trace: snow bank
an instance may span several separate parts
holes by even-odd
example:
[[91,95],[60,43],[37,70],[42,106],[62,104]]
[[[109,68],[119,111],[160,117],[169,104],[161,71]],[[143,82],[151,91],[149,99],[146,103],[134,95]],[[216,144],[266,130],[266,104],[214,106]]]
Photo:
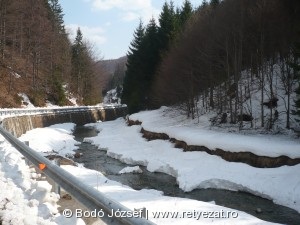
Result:
[[[48,182],[43,180],[39,181],[35,180],[41,176],[33,167],[29,167],[25,162],[24,157],[14,148],[0,135],[0,185],[1,189],[0,194],[0,224],[3,225],[51,225],[85,225],[82,219],[73,217],[69,219],[58,213],[58,207],[57,203],[60,196],[51,191],[52,186]],[[75,124],[61,124],[55,125],[50,128],[37,129],[29,132],[23,136],[29,139],[31,144],[41,151],[45,149],[52,149],[64,154],[73,148],[75,143],[70,133]]]
[[[63,168],[77,177],[84,183],[92,186],[108,196],[108,197],[121,203],[132,210],[143,208],[145,207],[148,211],[148,215],[150,220],[159,225],[175,225],[190,224],[188,225],[213,224],[221,225],[232,224],[246,225],[255,224],[257,225],[262,224],[274,224],[260,220],[246,213],[219,206],[209,203],[193,200],[181,198],[163,196],[161,192],[154,190],[145,190],[145,189],[138,191],[134,190],[129,187],[114,181],[108,180],[102,173],[92,170],[70,166],[63,166]],[[163,212],[178,213],[182,216],[184,212],[195,212],[195,214],[199,212],[222,212],[223,210],[224,214],[233,212],[238,214],[238,218],[199,218],[199,221],[195,218],[187,218],[189,217],[181,218],[178,217],[174,218],[154,218],[154,215]]]
[[114,103],[117,104],[121,104],[121,100],[119,96],[120,94],[119,92],[118,94],[117,88],[116,86],[116,88],[112,89],[106,93],[105,97],[104,95],[103,103],[106,104],[110,104]]
[[166,107],[163,107],[157,110],[141,112],[130,116],[130,120],[138,120],[142,122],[142,127],[146,130],[161,133],[166,133],[171,137],[185,142],[190,145],[204,146],[212,150],[218,149],[217,148],[232,152],[251,152],[259,156],[277,157],[283,155],[285,155],[291,158],[300,158],[300,140],[283,136],[269,135],[263,135],[259,134],[255,135],[247,135],[211,130],[210,129],[209,115],[200,116],[200,124],[195,124],[192,120],[187,120],[185,116],[174,113],[170,114],[170,109]]
[[[230,224],[248,225],[253,224],[272,224],[274,223],[265,222],[246,213],[208,203],[194,200],[172,197],[163,196],[162,192],[154,190],[142,190],[138,191],[114,181],[107,179],[102,173],[81,167],[67,166],[62,166],[62,168],[79,178],[82,182],[95,188],[105,194],[110,198],[114,199],[132,210],[146,207],[148,214],[150,220],[157,224],[168,225],[177,225],[187,224],[191,225],[206,224],[215,224],[219,225]],[[116,146],[125,150],[123,153],[117,151],[111,151],[111,153],[125,160],[133,162],[136,154],[141,159],[140,164],[148,164],[151,160],[154,169],[155,163],[153,160],[164,156],[164,152],[157,154],[157,148],[155,154],[153,154],[153,149],[156,145],[150,147],[153,142],[146,142],[140,135],[138,126],[127,127],[124,121],[120,119],[112,122],[98,123],[93,125],[97,126],[101,126],[105,139],[100,134],[101,137],[91,138],[99,143],[100,139],[105,141],[104,146],[109,142],[113,145],[114,150]],[[182,214],[186,212],[195,213],[199,216],[199,212],[208,213],[212,212],[238,215],[238,218],[209,218],[192,218]],[[64,141],[58,136],[65,137],[63,132],[55,134],[57,137],[50,135],[44,135],[42,139],[38,141],[46,146],[54,138],[59,141]],[[167,218],[163,218],[162,214],[158,217],[159,213],[178,213],[178,216],[171,215]],[[45,133],[55,130],[62,125],[59,125],[55,127],[43,128]],[[52,146],[55,151],[59,151],[59,144]],[[162,170],[165,163],[161,159],[160,164]],[[149,157],[150,152],[144,151],[147,149],[152,152],[152,157]],[[33,145],[35,145],[36,139],[32,139]],[[180,160],[175,153],[174,158]],[[73,136],[67,133],[70,139]],[[150,161],[146,161],[148,157]],[[165,153],[171,153],[166,151]],[[118,135],[123,134],[123,136]]]
[[78,147],[76,145],[80,143],[76,141],[72,135],[72,131],[76,125],[72,123],[65,123],[63,124],[59,124],[51,126],[47,128],[39,128],[29,131],[22,135],[19,139],[22,141],[28,141],[31,148],[46,155],[52,154],[56,154],[60,155],[64,157],[69,156],[67,157],[73,156],[74,152]]
[[140,168],[139,166],[134,166],[136,167],[127,167],[123,168],[120,172],[119,170],[119,174],[130,173],[141,173],[143,172]]
[[16,224],[21,225],[31,225],[36,224],[51,225],[56,224],[54,221],[59,214],[57,209],[58,205],[56,204],[59,198],[60,197],[51,191],[51,185],[44,181],[36,181],[32,178],[38,177],[34,169],[31,169],[27,166],[22,158],[21,154],[7,143],[1,135],[0,137],[1,141],[0,148],[0,185],[1,189],[0,196],[0,223],[4,225]]
[[[142,136],[140,132],[141,126],[134,126],[128,127],[123,119],[96,124],[97,129],[101,131],[97,137],[89,138],[99,147],[107,149],[107,154],[126,163],[146,166],[149,171],[154,172],[163,172],[176,177],[180,188],[185,191],[190,191],[197,188],[217,188],[238,191],[244,191],[273,200],[276,203],[295,209],[300,213],[300,165],[266,169],[252,167],[246,164],[240,163],[228,162],[217,156],[213,156],[203,152],[184,152],[180,149],[174,148],[172,143],[168,141],[156,140],[147,142]],[[217,142],[216,136],[213,142]]]
[[21,107],[26,108],[35,108],[35,107],[31,102],[28,97],[25,93],[19,93],[18,96],[20,96],[22,98],[22,102]]

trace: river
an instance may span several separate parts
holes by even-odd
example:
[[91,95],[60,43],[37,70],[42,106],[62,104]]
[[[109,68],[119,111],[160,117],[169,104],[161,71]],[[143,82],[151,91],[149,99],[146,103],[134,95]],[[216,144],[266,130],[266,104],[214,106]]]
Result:
[[[300,225],[300,214],[296,211],[287,207],[282,206],[275,204],[271,201],[248,193],[214,189],[197,189],[187,193],[182,191],[177,184],[175,178],[166,174],[157,172],[153,173],[149,172],[145,167],[140,166],[144,173],[136,174],[118,174],[119,171],[125,167],[130,166],[106,155],[106,151],[99,149],[91,144],[82,142],[85,137],[92,137],[97,135],[96,129],[92,127],[81,126],[77,126],[74,132],[75,139],[81,143],[78,152],[83,154],[80,158],[74,159],[78,163],[82,163],[87,168],[97,170],[104,174],[107,178],[121,183],[127,185],[136,190],[145,189],[153,189],[161,191],[167,196],[179,197],[193,199],[201,201],[210,202],[214,201],[218,205],[224,206],[246,212],[254,216],[266,221],[274,222],[283,224],[296,225]],[[261,209],[260,213],[257,212],[257,208]]]

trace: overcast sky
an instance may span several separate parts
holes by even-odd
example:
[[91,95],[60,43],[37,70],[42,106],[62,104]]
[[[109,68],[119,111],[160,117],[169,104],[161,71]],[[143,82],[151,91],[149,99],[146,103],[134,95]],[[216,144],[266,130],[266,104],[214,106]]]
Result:
[[[94,45],[97,54],[97,58],[111,59],[120,57],[126,55],[129,45],[133,38],[133,33],[138,25],[140,17],[144,23],[148,23],[149,19],[153,16],[157,19],[165,0],[59,0],[65,14],[64,18],[67,30],[71,34],[71,38],[75,36],[77,28],[80,27],[82,31],[84,38],[88,40]],[[202,0],[191,0],[190,2],[195,6],[201,5]],[[173,0],[175,6],[182,6],[183,0]]]

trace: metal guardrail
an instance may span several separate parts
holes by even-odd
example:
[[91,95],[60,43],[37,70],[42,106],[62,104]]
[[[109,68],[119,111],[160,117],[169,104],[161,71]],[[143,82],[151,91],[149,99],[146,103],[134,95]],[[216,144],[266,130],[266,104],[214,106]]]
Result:
[[76,199],[80,202],[90,210],[95,210],[99,213],[101,211],[105,213],[101,215],[100,219],[106,223],[110,225],[156,225],[150,221],[143,218],[137,217],[110,217],[112,210],[116,211],[129,212],[133,212],[133,211],[106,196],[92,187],[87,185],[83,183],[77,178],[71,174],[51,162],[51,161],[44,157],[39,153],[30,148],[25,144],[16,138],[11,134],[5,130],[1,125],[0,128],[0,132],[5,139],[8,141],[26,158],[34,165],[38,167],[41,163],[46,165],[45,169],[42,170],[42,172],[69,193]]
[[125,108],[126,106],[127,105],[110,104],[106,104],[108,105],[96,106],[84,106],[74,107],[74,106],[46,108],[40,107],[29,109],[31,108],[19,108],[11,109],[13,108],[5,109],[0,109],[0,116],[8,116],[27,115],[37,114],[62,113],[77,112],[91,110],[113,109],[121,108]]

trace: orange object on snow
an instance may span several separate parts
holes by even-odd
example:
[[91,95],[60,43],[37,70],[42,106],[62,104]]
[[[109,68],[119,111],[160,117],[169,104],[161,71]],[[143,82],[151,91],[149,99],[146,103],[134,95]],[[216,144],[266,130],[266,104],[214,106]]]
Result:
[[46,168],[46,164],[44,164],[40,163],[39,165],[39,169],[42,170]]

